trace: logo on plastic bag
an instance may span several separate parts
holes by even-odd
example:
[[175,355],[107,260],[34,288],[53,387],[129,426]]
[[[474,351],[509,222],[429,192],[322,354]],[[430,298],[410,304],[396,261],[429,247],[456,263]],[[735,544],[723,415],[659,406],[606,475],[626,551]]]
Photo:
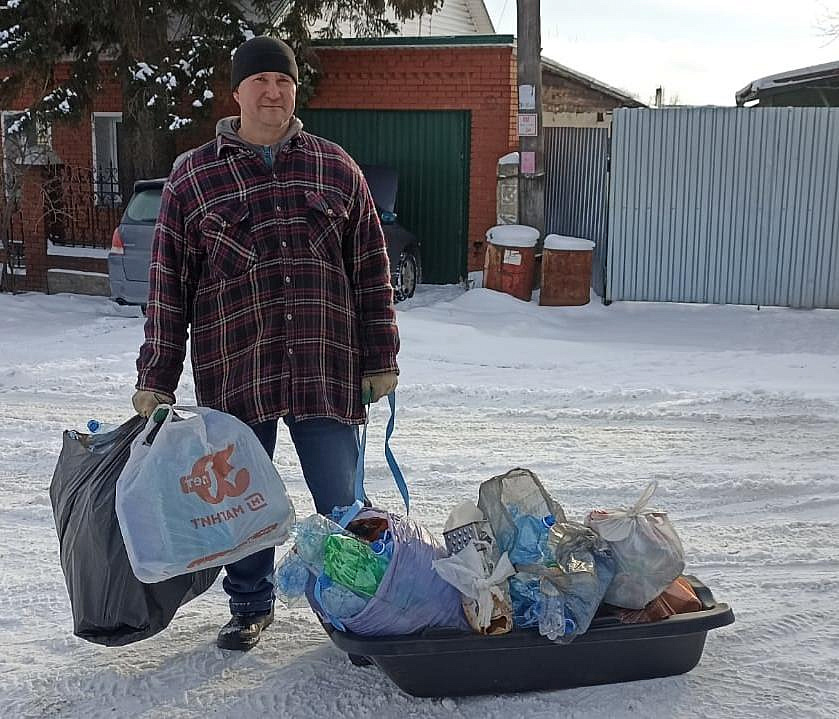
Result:
[[236,446],[231,444],[225,449],[202,457],[196,461],[189,475],[180,478],[181,487],[184,494],[195,493],[201,499],[210,504],[218,504],[228,497],[238,497],[246,491],[250,484],[250,477],[247,469],[240,469],[232,482],[226,478],[235,470],[229,460]]
[[257,492],[244,499],[247,505],[251,511],[257,511],[268,505],[264,497],[260,492]]

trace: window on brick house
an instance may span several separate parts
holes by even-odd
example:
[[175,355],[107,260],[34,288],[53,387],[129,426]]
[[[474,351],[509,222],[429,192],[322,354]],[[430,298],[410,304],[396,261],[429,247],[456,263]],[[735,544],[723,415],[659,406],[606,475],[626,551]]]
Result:
[[25,130],[17,128],[17,124],[23,113],[14,111],[3,111],[0,115],[2,119],[2,135],[4,190],[7,198],[20,199],[22,173],[20,168],[25,165],[38,165],[47,163],[51,155],[51,131],[49,126],[41,123],[29,123]]
[[93,158],[94,192],[97,205],[110,207],[121,205],[122,201],[119,178],[119,138],[122,120],[122,113],[94,113],[92,118],[93,134]]

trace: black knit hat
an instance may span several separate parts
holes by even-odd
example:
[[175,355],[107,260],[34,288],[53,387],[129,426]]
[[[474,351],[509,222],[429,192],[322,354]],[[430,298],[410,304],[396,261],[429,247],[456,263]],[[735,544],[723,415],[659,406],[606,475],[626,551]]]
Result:
[[241,81],[252,75],[263,72],[279,72],[289,76],[298,84],[298,69],[294,54],[290,47],[281,40],[266,36],[259,36],[246,41],[237,48],[232,57],[231,86],[234,91]]

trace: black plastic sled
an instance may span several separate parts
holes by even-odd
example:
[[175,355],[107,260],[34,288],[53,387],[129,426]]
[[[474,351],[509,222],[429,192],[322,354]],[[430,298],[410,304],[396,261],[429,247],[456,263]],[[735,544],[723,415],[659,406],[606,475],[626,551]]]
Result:
[[417,697],[438,697],[511,693],[541,690],[553,690],[671,676],[688,672],[697,665],[702,655],[707,631],[734,623],[734,614],[727,604],[717,603],[709,589],[694,577],[687,576],[704,608],[700,611],[672,616],[660,621],[643,624],[622,624],[612,616],[597,616],[588,631],[567,644],[557,644],[538,634],[537,630],[515,630],[505,635],[485,636],[459,631],[434,631],[403,637],[364,637],[327,628],[330,638],[356,665],[375,664],[404,692]]

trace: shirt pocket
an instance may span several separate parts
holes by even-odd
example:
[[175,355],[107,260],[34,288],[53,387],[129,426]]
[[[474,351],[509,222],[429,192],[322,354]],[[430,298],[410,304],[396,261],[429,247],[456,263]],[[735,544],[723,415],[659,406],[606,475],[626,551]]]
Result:
[[306,191],[309,244],[312,252],[318,258],[337,264],[342,263],[342,242],[348,219],[348,212],[346,204],[342,197],[334,193],[326,192],[319,193]]
[[236,278],[248,272],[256,263],[258,256],[251,227],[249,207],[236,204],[218,205],[205,215],[199,225],[205,244],[211,273],[215,276],[228,279]]

